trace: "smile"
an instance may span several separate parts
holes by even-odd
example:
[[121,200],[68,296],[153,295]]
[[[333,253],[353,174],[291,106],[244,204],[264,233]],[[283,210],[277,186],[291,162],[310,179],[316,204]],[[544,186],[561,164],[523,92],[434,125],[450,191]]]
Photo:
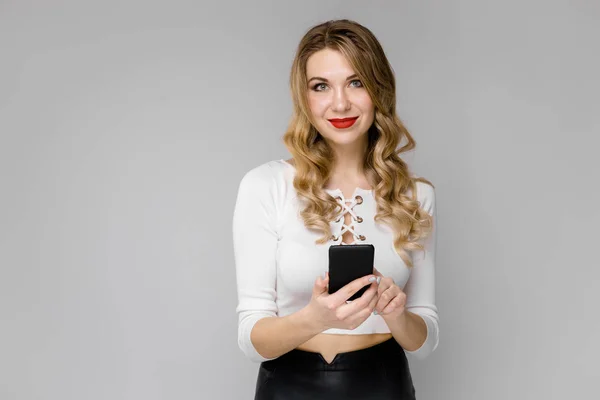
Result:
[[359,117],[349,117],[351,118],[333,119],[329,119],[328,121],[335,127],[339,129],[344,129],[349,127],[353,125],[357,119]]

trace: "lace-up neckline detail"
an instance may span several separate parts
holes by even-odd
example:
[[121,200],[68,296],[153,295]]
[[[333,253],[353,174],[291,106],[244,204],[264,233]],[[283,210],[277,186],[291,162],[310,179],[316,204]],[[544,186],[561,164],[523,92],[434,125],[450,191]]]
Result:
[[[369,190],[363,189],[357,187],[351,199],[346,199],[340,189],[326,189],[332,196],[336,194],[335,199],[342,208],[342,210],[335,221],[337,233],[332,235],[331,240],[341,245],[349,245],[366,241],[366,236],[357,231],[358,228],[357,223],[362,223],[363,219],[357,212],[355,207],[363,203],[364,199],[358,192],[370,192]],[[343,236],[345,232],[350,232],[353,238],[353,241],[349,243],[343,241]],[[346,225],[345,218],[346,213],[350,215],[350,223]]]
[[[358,227],[356,223],[362,223],[364,219],[355,212],[355,206],[362,204],[365,198],[370,198],[373,193],[373,189],[365,189],[357,186],[351,198],[346,199],[341,189],[337,188],[333,189],[323,189],[335,198],[342,208],[342,211],[334,222],[336,226],[332,229],[335,233],[329,239],[342,245],[347,245],[359,243],[365,243],[366,236],[357,231]],[[343,236],[345,232],[350,232],[354,240],[349,243],[343,242]],[[288,167],[295,173],[295,167],[283,159],[278,160]],[[350,223],[346,225],[345,218],[345,214],[350,214]]]

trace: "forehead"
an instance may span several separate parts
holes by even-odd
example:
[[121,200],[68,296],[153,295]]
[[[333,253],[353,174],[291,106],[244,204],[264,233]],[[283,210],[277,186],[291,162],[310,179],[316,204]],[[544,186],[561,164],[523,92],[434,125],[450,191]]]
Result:
[[324,49],[316,52],[308,58],[306,67],[307,77],[309,79],[314,76],[319,76],[328,79],[333,79],[337,78],[344,79],[355,72],[346,58],[338,51],[330,49]]

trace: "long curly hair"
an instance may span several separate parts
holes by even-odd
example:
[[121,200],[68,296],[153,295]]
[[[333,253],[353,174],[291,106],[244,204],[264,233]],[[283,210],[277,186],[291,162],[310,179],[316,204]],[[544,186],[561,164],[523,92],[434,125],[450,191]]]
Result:
[[[433,186],[427,179],[412,176],[407,165],[398,155],[415,148],[415,141],[396,114],[396,96],[394,72],[379,42],[370,30],[354,21],[343,19],[326,21],[309,29],[299,43],[291,69],[290,86],[293,103],[293,114],[283,138],[284,143],[293,158],[296,170],[293,185],[300,198],[305,200],[306,206],[300,214],[307,228],[323,235],[315,243],[324,245],[332,236],[330,222],[338,216],[342,208],[324,188],[330,178],[335,160],[335,154],[316,128],[308,104],[306,67],[308,58],[316,52],[326,48],[338,51],[347,59],[370,96],[375,108],[374,121],[368,131],[368,145],[363,164],[363,169],[377,203],[377,212],[373,220],[389,225],[394,233],[394,248],[407,266],[413,267],[408,251],[424,249],[420,242],[431,232],[433,224],[432,216],[422,209],[417,199],[417,180]],[[398,148],[404,139],[405,144]]]

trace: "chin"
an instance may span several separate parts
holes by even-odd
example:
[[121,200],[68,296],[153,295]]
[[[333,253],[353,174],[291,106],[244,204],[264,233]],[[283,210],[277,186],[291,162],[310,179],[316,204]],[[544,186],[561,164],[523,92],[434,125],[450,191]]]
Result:
[[[366,130],[362,134],[360,127],[353,127],[349,129],[337,130],[334,128],[326,127],[328,128],[319,131],[324,138],[328,141],[336,144],[345,145],[353,143],[360,140],[363,136],[367,134]],[[322,133],[325,132],[325,134]]]
[[346,132],[335,132],[331,133],[328,133],[328,135],[324,136],[327,141],[333,144],[343,146],[352,144],[360,141],[363,135],[354,133]]

